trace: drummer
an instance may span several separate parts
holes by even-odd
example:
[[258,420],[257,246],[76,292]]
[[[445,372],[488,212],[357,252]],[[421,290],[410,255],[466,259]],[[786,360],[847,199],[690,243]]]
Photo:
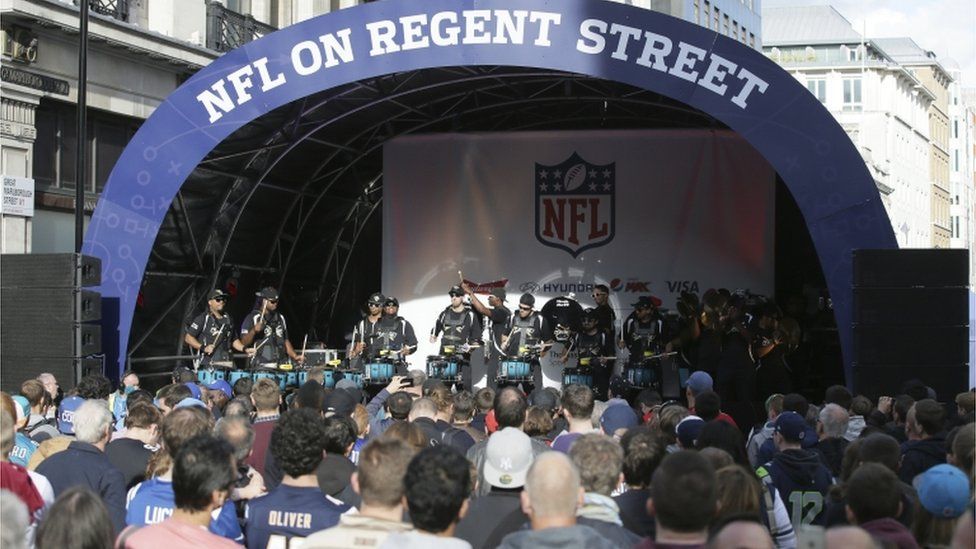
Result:
[[668,339],[664,333],[665,325],[659,313],[658,308],[662,303],[659,298],[652,296],[640,296],[637,302],[633,304],[634,310],[625,320],[621,332],[621,338],[618,342],[618,346],[629,350],[628,368],[643,368],[645,359],[661,352]]
[[455,356],[461,356],[465,359],[460,364],[463,383],[466,390],[471,390],[471,377],[469,355],[471,345],[481,336],[482,330],[480,320],[471,306],[465,304],[463,299],[466,294],[462,287],[456,285],[449,288],[450,305],[440,313],[430,334],[430,342],[434,343],[440,338],[440,344],[439,355],[444,357]]
[[539,357],[545,356],[551,343],[552,331],[547,321],[539,312],[534,309],[535,297],[529,293],[524,293],[519,300],[518,310],[513,314],[509,333],[503,339],[502,347],[507,358],[516,358],[529,361],[531,365],[533,384],[534,388],[543,388],[543,378]]
[[406,374],[408,369],[406,358],[417,350],[417,337],[410,322],[398,314],[400,310],[400,302],[394,296],[385,296],[383,300],[383,315],[373,327],[371,336],[367,338],[367,345],[363,355],[366,361],[381,359],[392,360],[395,365],[397,374]]
[[580,319],[582,328],[575,336],[572,341],[571,348],[577,350],[580,370],[589,369],[593,377],[594,387],[598,395],[607,395],[615,351],[611,339],[605,331],[601,329],[599,312],[593,308],[588,308],[583,311]]
[[223,312],[229,295],[220,289],[214,289],[208,296],[208,310],[194,318],[191,323],[186,326],[184,341],[198,356],[194,363],[195,370],[202,366],[212,369],[216,366],[227,368],[232,368],[231,349],[241,352],[245,349],[240,339],[234,337],[233,321],[230,315]]
[[304,356],[297,354],[288,338],[288,333],[286,319],[278,310],[279,300],[279,293],[274,287],[266,287],[256,294],[261,300],[261,307],[254,310],[246,317],[242,326],[240,340],[246,348],[246,352],[252,361],[252,365],[277,367],[281,363],[289,359],[296,363],[304,362]]

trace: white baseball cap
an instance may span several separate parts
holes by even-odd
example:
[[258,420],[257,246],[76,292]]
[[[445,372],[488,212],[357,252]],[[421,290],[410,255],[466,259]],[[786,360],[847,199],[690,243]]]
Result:
[[531,441],[527,434],[514,427],[507,427],[495,433],[489,438],[486,450],[486,459],[484,465],[484,477],[489,485],[504,489],[524,487],[528,471],[534,460]]

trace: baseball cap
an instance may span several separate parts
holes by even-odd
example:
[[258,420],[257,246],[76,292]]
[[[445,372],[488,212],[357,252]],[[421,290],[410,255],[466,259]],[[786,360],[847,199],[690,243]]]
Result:
[[694,415],[689,415],[680,421],[676,427],[676,435],[683,448],[693,448],[702,430],[705,425],[705,421],[699,417]]
[[77,410],[86,400],[78,396],[71,396],[64,399],[59,406],[57,416],[58,428],[61,433],[70,435],[74,434],[73,424],[74,414]]
[[351,389],[358,388],[357,383],[353,379],[347,378],[343,378],[336,383],[335,388],[338,389]]
[[219,299],[221,298],[226,299],[230,295],[220,289],[213,289],[208,295],[208,300]]
[[19,395],[13,395],[12,397],[13,401],[17,404],[16,409],[16,421],[18,422],[23,419],[29,416],[30,412],[30,406],[29,402],[26,397]]
[[334,390],[328,397],[325,404],[325,409],[326,413],[333,413],[333,414],[347,417],[351,416],[355,408],[356,404],[354,396],[345,390]]
[[619,429],[625,429],[637,426],[639,423],[637,415],[630,406],[617,405],[607,407],[600,417],[600,423],[604,433],[611,436]]
[[456,296],[460,297],[465,295],[465,293],[460,286],[456,285],[453,285],[449,290],[448,294],[453,297]]
[[487,483],[498,488],[516,488],[524,486],[528,471],[534,459],[530,437],[515,427],[507,427],[491,435],[487,442],[483,472]]
[[558,403],[554,394],[550,391],[541,388],[537,388],[532,391],[528,397],[528,402],[530,406],[538,407],[548,412],[550,412],[558,408]]
[[802,441],[806,433],[807,426],[803,417],[794,412],[787,411],[780,414],[776,419],[774,428],[774,432],[781,434],[786,441],[797,442]]
[[207,408],[207,405],[198,398],[187,397],[183,399],[175,405],[174,409],[178,408],[191,407],[198,407]]
[[262,298],[272,300],[277,300],[279,297],[279,292],[274,288],[269,286],[260,290],[256,295]]
[[384,301],[384,305],[387,306],[393,305],[394,306],[399,306],[399,303],[396,297],[390,296],[386,296],[386,298]]
[[649,307],[653,305],[655,307],[660,307],[662,303],[661,299],[655,296],[640,296],[636,302],[631,305],[636,308],[643,307]]
[[221,392],[225,394],[229,399],[233,398],[233,392],[232,388],[229,383],[225,380],[217,380],[207,386],[207,389],[212,390],[216,390]]
[[384,304],[386,299],[384,295],[380,293],[376,292],[371,295],[370,296],[367,301],[367,304],[380,305]]
[[696,371],[691,374],[687,380],[686,386],[691,389],[693,395],[697,395],[705,391],[711,391],[713,388],[713,379],[706,371]]
[[535,299],[533,295],[529,293],[524,293],[520,298],[519,302],[523,305],[527,305],[531,307],[535,305]]
[[184,385],[187,386],[191,393],[192,397],[196,399],[200,399],[202,395],[198,385],[192,382],[185,382]]
[[581,320],[597,320],[598,316],[595,308],[590,307],[583,310],[581,314]]
[[504,302],[506,299],[507,294],[505,288],[492,288],[489,293],[491,295],[499,299]]
[[957,467],[947,464],[941,464],[930,468],[919,476],[916,481],[916,486],[920,503],[925,509],[936,517],[954,519],[962,515],[969,501],[969,482],[966,475]]

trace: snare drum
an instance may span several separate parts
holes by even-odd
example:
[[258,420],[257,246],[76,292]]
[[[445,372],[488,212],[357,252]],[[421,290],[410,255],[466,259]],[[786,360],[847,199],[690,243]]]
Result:
[[299,372],[288,372],[280,373],[278,377],[284,378],[284,387],[293,386],[300,386],[299,381]]
[[364,384],[364,377],[362,373],[357,371],[349,370],[340,370],[335,372],[335,381],[337,382],[343,379],[350,379],[356,383],[357,387],[362,388]]
[[575,384],[591,387],[593,386],[593,375],[588,369],[582,368],[567,368],[563,370],[562,380],[562,384],[564,388],[568,385]]
[[222,370],[199,369],[197,373],[197,378],[199,382],[206,386],[207,386],[219,380],[226,380],[226,372]]
[[458,361],[450,360],[446,357],[434,355],[428,356],[427,365],[427,373],[429,377],[446,381],[459,381],[459,366]]
[[237,370],[230,372],[228,378],[229,382],[232,386],[240,379],[245,378],[249,379],[253,379],[251,373],[247,371]]
[[504,360],[500,362],[499,371],[499,377],[507,378],[511,380],[530,380],[532,377],[532,370],[530,362],[519,360]]
[[389,382],[392,378],[395,372],[395,365],[391,362],[378,361],[369,363],[364,366],[364,376],[371,384],[384,384]]
[[657,381],[656,376],[656,371],[652,368],[628,368],[625,373],[626,380],[634,387],[645,388],[652,386]]
[[255,383],[262,379],[268,379],[278,384],[280,389],[283,390],[285,389],[285,383],[286,379],[285,376],[281,376],[275,372],[260,371],[252,373],[252,377]]

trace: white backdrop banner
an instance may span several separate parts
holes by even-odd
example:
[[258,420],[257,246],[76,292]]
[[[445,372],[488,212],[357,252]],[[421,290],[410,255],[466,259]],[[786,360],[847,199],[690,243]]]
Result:
[[421,368],[425,357],[438,351],[427,339],[438,312],[449,304],[448,289],[459,281],[458,270],[469,280],[482,284],[506,281],[509,308],[515,309],[520,293],[533,292],[538,309],[549,298],[573,293],[584,306],[592,306],[591,292],[594,284],[607,284],[619,320],[626,316],[639,295],[656,295],[670,308],[681,291],[703,292],[712,287],[740,288],[771,295],[773,287],[774,172],[762,157],[734,132],[699,130],[536,132],[477,134],[439,134],[394,139],[384,146],[383,269],[381,291],[400,299],[400,314],[412,322],[422,343],[412,365]]

